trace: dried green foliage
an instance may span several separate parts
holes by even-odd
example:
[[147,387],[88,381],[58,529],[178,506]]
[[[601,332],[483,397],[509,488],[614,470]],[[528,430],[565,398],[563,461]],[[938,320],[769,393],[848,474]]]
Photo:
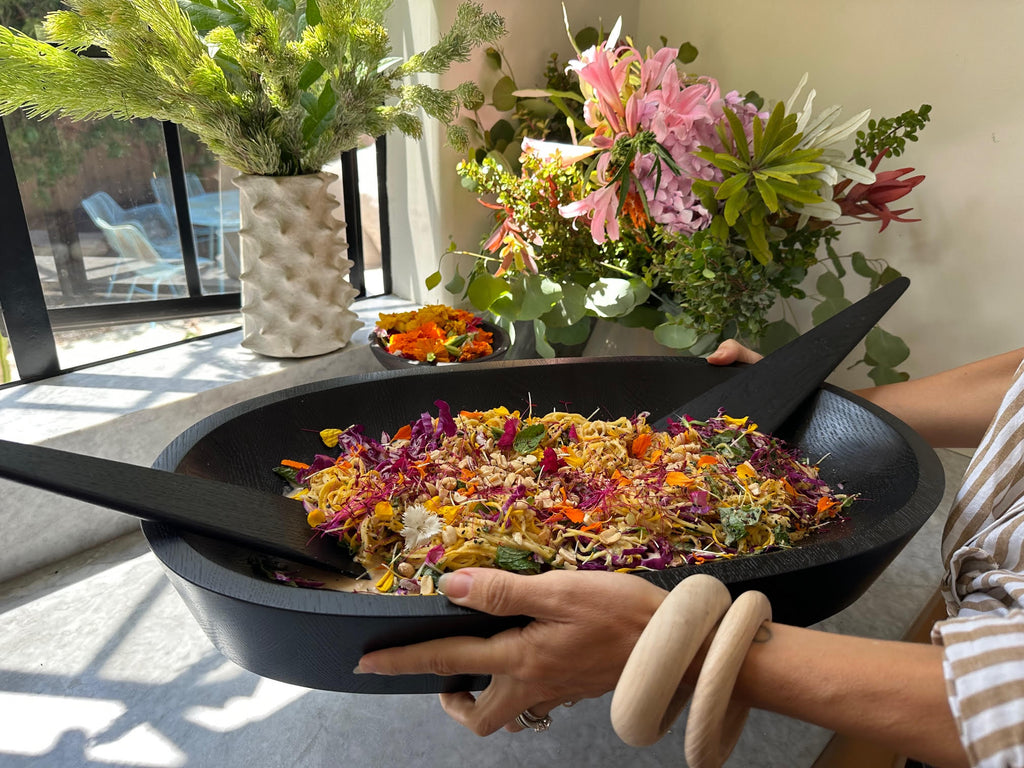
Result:
[[[376,137],[395,129],[417,138],[422,130],[420,111],[450,127],[462,107],[478,103],[483,98],[470,82],[448,91],[409,81],[417,74],[444,72],[453,62],[466,60],[474,47],[504,35],[504,20],[471,1],[461,4],[451,27],[434,46],[403,61],[393,56],[384,18],[392,0],[191,0],[71,0],[68,10],[49,14],[44,22],[49,44],[0,27],[0,115],[22,108],[33,116],[61,115],[80,120],[113,117],[120,119],[152,118],[174,122],[198,135],[225,163],[248,174],[293,175],[315,172],[339,153],[357,147],[365,136]],[[92,46],[102,48],[110,58],[96,59],[78,56],[76,51]],[[455,127],[448,141],[464,148],[464,134]]]

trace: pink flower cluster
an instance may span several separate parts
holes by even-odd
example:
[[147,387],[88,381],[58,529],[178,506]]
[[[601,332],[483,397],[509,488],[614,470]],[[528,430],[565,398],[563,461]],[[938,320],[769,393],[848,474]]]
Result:
[[[612,48],[603,43],[589,49],[569,64],[579,77],[586,102],[584,119],[595,131],[590,140],[600,155],[596,167],[598,187],[584,199],[559,208],[566,218],[590,217],[592,237],[598,243],[619,238],[618,211],[625,210],[636,224],[648,215],[654,224],[674,233],[691,234],[710,225],[711,216],[692,190],[693,179],[720,180],[721,174],[712,164],[692,154],[702,146],[722,148],[714,126],[725,120],[724,108],[730,108],[739,116],[749,135],[756,109],[734,92],[722,96],[717,82],[709,77],[686,83],[680,78],[676,63],[678,49],[665,47],[645,59],[637,49],[627,45]],[[651,140],[661,147],[662,153],[648,151]],[[672,169],[663,157],[666,153],[676,168]],[[623,172],[625,162],[631,166]]]

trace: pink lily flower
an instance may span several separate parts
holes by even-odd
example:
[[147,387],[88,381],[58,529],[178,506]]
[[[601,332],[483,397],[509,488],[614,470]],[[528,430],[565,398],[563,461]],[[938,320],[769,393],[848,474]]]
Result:
[[600,188],[581,200],[558,207],[562,217],[575,218],[589,214],[591,219],[590,227],[592,237],[595,243],[601,244],[605,242],[606,237],[614,241],[619,239],[619,226],[617,216],[619,200],[619,183],[615,182]]

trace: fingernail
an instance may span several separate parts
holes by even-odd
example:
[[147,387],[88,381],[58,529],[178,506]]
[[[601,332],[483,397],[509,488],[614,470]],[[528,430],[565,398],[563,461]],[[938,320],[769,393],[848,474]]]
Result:
[[455,571],[442,574],[438,583],[439,589],[450,599],[460,599],[468,596],[471,588],[473,577],[470,573],[462,571]]
[[352,670],[352,674],[356,675],[367,674],[367,672],[361,668],[361,666],[357,664],[357,666]]

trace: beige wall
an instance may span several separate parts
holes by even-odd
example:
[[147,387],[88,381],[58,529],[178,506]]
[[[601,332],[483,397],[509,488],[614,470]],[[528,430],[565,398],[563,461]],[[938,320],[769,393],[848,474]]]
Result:
[[[854,224],[845,234],[840,249],[885,258],[913,280],[910,291],[889,314],[884,325],[909,343],[913,354],[905,367],[915,377],[1023,344],[1016,321],[1023,266],[1019,263],[1024,185],[1018,182],[1024,165],[1024,76],[1018,73],[1016,52],[1024,20],[1024,3],[996,0],[966,5],[950,0],[863,0],[856,2],[791,0],[694,2],[690,0],[640,0],[639,5],[571,0],[566,3],[574,27],[596,23],[602,14],[609,25],[620,11],[639,42],[651,42],[666,34],[672,44],[690,39],[701,51],[693,69],[717,77],[725,89],[756,90],[768,98],[786,99],[804,72],[808,72],[820,108],[838,102],[849,116],[869,106],[876,116],[893,115],[926,102],[933,105],[932,122],[895,168],[910,164],[928,176],[909,198],[922,223],[892,226],[880,235],[872,224]],[[484,222],[471,197],[460,188],[453,169],[457,158],[434,137],[392,153],[391,181],[396,293],[425,301],[424,280],[452,235],[461,243],[473,244]],[[539,73],[550,50],[568,51],[557,0],[534,0],[499,4],[484,0],[506,16],[510,33],[504,44],[520,83]],[[437,18],[449,19],[457,2],[411,3],[424,17],[416,20],[414,36],[436,35]],[[833,379],[850,387],[867,381],[861,368]],[[479,76],[479,61],[460,69],[449,82]],[[451,298],[437,290],[431,299]]]
[[874,116],[890,116],[927,102],[933,106],[932,119],[918,142],[893,167],[914,166],[928,178],[908,197],[922,223],[892,226],[880,235],[871,224],[856,224],[843,236],[842,248],[885,258],[911,278],[912,286],[884,322],[909,343],[912,353],[906,367],[915,377],[1024,344],[1018,317],[1024,265],[1020,259],[1024,160],[1024,79],[1016,52],[1024,25],[1024,3],[998,0],[966,4],[949,0],[879,0],[803,2],[798,0],[693,2],[689,0],[639,0],[641,40],[661,34],[692,41],[701,51],[694,68],[717,77],[724,89],[757,90],[766,97],[786,99],[803,73],[808,72],[820,106],[842,104],[849,115],[870,107]]

